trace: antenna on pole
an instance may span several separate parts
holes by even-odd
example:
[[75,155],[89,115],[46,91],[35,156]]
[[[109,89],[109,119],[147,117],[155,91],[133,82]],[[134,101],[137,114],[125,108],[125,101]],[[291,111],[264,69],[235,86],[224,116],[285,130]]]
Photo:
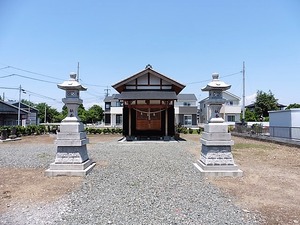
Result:
[[107,97],[109,94],[110,89],[108,87],[105,89],[103,90],[107,93],[105,93],[105,97]]
[[242,70],[243,74],[243,103],[242,114],[243,112],[242,116],[242,120],[244,124],[245,118],[245,63],[243,60],[243,72]]

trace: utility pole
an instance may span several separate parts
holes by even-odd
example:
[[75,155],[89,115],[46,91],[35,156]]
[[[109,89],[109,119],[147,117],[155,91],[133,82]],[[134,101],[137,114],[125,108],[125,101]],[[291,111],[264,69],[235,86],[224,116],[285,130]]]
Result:
[[77,81],[79,81],[79,63],[78,61],[77,70]]
[[30,104],[31,106],[30,97],[30,93],[29,96],[29,105],[28,103],[29,107],[29,123],[31,126],[31,111],[30,106],[31,108]]
[[242,110],[243,114],[242,115],[242,120],[244,124],[245,118],[245,63],[243,60],[243,106]]
[[105,89],[103,90],[107,93],[105,93],[105,97],[107,97],[109,94],[110,89],[108,87]]
[[19,89],[19,96],[18,111],[18,126],[20,126],[20,114],[21,100],[21,93],[22,89],[20,84]]
[[44,119],[44,123],[46,123],[46,102],[45,104],[45,112]]

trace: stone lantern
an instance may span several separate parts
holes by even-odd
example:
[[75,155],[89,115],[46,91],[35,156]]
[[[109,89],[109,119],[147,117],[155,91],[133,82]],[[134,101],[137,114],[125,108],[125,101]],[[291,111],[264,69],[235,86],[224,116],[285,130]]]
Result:
[[212,77],[212,81],[205,87],[200,90],[209,92],[209,97],[207,101],[210,116],[208,121],[209,123],[204,125],[204,131],[202,135],[201,141],[202,145],[200,158],[195,166],[205,175],[210,176],[242,176],[242,171],[238,169],[237,165],[235,165],[231,151],[231,146],[235,144],[231,139],[231,135],[228,131],[228,125],[224,123],[224,119],[220,115],[220,110],[222,106],[226,101],[223,97],[223,91],[230,89],[231,85],[229,85],[224,82],[219,80],[219,74],[213,72]]
[[209,97],[207,101],[207,104],[209,108],[210,114],[208,122],[224,122],[224,120],[220,115],[220,110],[222,106],[225,102],[226,101],[223,97],[223,91],[230,89],[231,85],[229,85],[219,79],[219,74],[217,73],[213,73],[212,76],[213,80],[205,87],[200,90],[204,91],[208,91],[209,93]]
[[70,74],[70,79],[62,83],[57,85],[59,89],[65,90],[65,98],[61,99],[66,106],[68,111],[67,118],[63,119],[60,125],[60,132],[58,132],[57,137],[55,143],[57,147],[57,151],[55,161],[54,163],[50,164],[50,168],[45,172],[47,176],[57,176],[61,175],[72,176],[83,176],[90,172],[95,165],[95,163],[90,160],[88,156],[86,143],[88,143],[88,139],[84,130],[84,126],[79,117],[78,116],[78,109],[79,105],[83,102],[80,98],[80,91],[84,91],[88,89],[84,87],[76,80],[76,76],[75,72]]

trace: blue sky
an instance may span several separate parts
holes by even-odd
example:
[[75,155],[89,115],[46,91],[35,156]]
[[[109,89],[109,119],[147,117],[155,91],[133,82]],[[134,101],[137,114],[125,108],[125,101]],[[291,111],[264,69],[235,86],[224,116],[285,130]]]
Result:
[[[86,108],[94,104],[102,104],[106,87],[110,88],[110,94],[115,93],[111,85],[144,69],[147,64],[151,64],[153,69],[187,86],[182,93],[194,93],[199,101],[208,95],[200,91],[211,78],[213,72],[220,72],[221,79],[233,86],[229,91],[242,98],[242,64],[245,60],[246,70],[246,88],[247,104],[254,100],[254,94],[259,90],[267,92],[271,90],[281,104],[300,103],[299,87],[300,77],[300,0],[254,0],[250,1],[238,0],[217,0],[213,1],[191,0],[154,0],[148,1],[126,0],[91,0],[85,1],[63,0],[40,0],[0,0],[0,93],[8,99],[19,100],[19,90],[7,89],[20,87],[30,92],[21,96],[36,103],[44,102],[60,110],[62,106],[61,99],[65,95],[56,85],[69,78],[69,73],[77,70],[77,63],[80,62],[80,80],[89,89],[81,95]],[[51,81],[44,82],[38,80]]]

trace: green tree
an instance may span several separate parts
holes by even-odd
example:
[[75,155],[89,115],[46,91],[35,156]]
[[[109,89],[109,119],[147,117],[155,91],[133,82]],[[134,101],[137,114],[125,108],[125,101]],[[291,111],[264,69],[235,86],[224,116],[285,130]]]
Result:
[[65,104],[62,108],[62,110],[61,114],[63,119],[67,117],[68,113],[68,111],[66,106]]
[[256,121],[257,120],[255,112],[251,111],[250,109],[246,109],[245,112],[245,121]]
[[86,114],[87,114],[85,109],[83,105],[84,104],[80,104],[78,108],[78,115],[82,122],[82,123],[86,123]]
[[86,114],[86,122],[89,123],[94,123],[102,120],[103,118],[103,109],[98,105],[94,105],[90,108],[89,108]]
[[28,100],[24,99],[23,100],[22,98],[21,103],[23,103],[31,107],[35,107],[35,104],[32,102]]
[[269,93],[266,93],[262,91],[257,91],[256,101],[254,104],[255,108],[254,109],[255,115],[256,113],[256,119],[257,117],[258,121],[261,116],[265,117],[268,117],[269,115],[268,111],[274,110],[278,110],[278,106],[277,100],[272,92],[269,89]]
[[[83,105],[84,104],[80,104],[78,108],[78,116],[83,123],[86,123],[86,114],[87,114],[85,109]],[[61,115],[61,119],[62,117],[63,119],[67,117],[68,113],[68,111],[66,105],[64,105],[62,109]]]
[[[50,123],[57,122],[61,122],[58,120],[58,116],[61,114],[58,111],[45,103],[39,103],[34,106],[38,111],[39,109],[38,116],[38,117],[42,123],[45,122],[50,122]],[[46,121],[45,120],[45,114],[46,116]]]
[[296,103],[292,103],[294,104],[290,104],[286,107],[286,111],[288,109],[296,108],[300,108],[300,104]]

